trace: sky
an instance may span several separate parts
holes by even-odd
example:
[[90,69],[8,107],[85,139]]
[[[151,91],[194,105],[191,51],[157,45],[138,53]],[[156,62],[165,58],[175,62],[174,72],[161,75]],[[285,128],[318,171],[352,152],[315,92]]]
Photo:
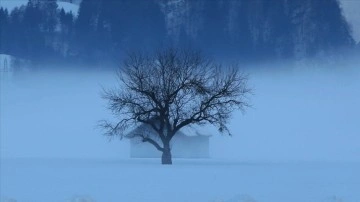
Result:
[[[350,66],[345,65],[333,67],[328,65],[308,64],[297,65],[291,64],[284,64],[284,68],[277,68],[269,64],[264,65],[256,70],[244,70],[250,74],[249,85],[255,90],[250,100],[253,107],[248,109],[245,114],[235,111],[230,123],[230,129],[234,135],[232,137],[222,136],[215,130],[211,130],[210,151],[211,157],[215,159],[233,159],[246,161],[360,161],[360,140],[358,123],[360,111],[360,72],[357,67],[358,62],[353,61]],[[112,71],[98,72],[94,70],[85,72],[29,72],[25,74],[12,75],[12,78],[2,77],[1,83],[0,124],[0,154],[1,158],[32,157],[59,158],[129,158],[129,141],[120,141],[117,137],[111,141],[102,135],[102,131],[97,125],[99,120],[112,119],[110,112],[106,108],[106,102],[101,99],[101,87],[116,87],[116,80]]]

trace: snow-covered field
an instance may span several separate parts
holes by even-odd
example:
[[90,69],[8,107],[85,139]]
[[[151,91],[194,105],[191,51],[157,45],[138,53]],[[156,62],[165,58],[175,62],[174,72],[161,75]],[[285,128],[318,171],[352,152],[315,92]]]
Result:
[[229,125],[234,137],[226,137],[215,134],[210,139],[210,151],[211,159],[201,160],[188,160],[174,159],[174,166],[160,166],[160,159],[129,159],[129,145],[127,141],[108,141],[96,126],[99,120],[111,118],[101,97],[101,86],[108,87],[116,85],[113,72],[97,71],[49,71],[19,72],[10,79],[0,81],[0,202],[78,202],[82,201],[115,202],[121,201],[210,202],[360,202],[360,131],[359,127],[360,101],[360,72],[357,66],[359,62],[351,61],[353,68],[343,65],[339,68],[331,66],[299,66],[282,70],[267,66],[258,71],[250,71],[249,85],[254,88],[254,94],[251,99],[253,106],[243,115],[236,111]]
[[145,160],[137,159],[129,160],[121,159],[9,159],[1,159],[1,197],[4,202],[10,199],[21,202],[79,202],[99,201],[108,202],[117,202],[121,201],[132,202],[142,201],[148,202],[256,202],[360,202],[360,163],[321,163],[317,162],[287,163],[248,162],[217,160],[212,159],[206,160],[175,160],[173,166],[161,166],[158,159],[149,159]]

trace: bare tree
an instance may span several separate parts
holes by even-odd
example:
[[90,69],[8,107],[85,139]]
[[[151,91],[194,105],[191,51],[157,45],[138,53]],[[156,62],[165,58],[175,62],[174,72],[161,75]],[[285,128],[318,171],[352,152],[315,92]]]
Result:
[[[180,129],[193,124],[199,125],[210,124],[217,127],[221,133],[231,135],[228,129],[227,124],[232,112],[237,109],[244,110],[249,106],[247,97],[251,90],[247,85],[247,76],[239,72],[237,67],[224,68],[205,58],[200,52],[168,49],[150,55],[137,53],[129,55],[117,73],[120,85],[118,89],[104,89],[103,98],[108,101],[108,107],[120,120],[115,124],[105,121],[100,124],[105,130],[105,135],[133,138],[141,138],[142,142],[147,142],[151,144],[162,153],[162,164],[172,164],[170,142]],[[143,123],[152,128],[156,134],[156,138],[142,133],[129,135],[129,129]]]

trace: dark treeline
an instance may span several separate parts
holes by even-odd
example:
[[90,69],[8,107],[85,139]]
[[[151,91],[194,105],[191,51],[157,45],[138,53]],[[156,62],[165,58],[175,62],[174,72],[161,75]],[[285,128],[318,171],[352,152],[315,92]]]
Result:
[[68,13],[58,7],[56,0],[30,0],[26,5],[11,11],[0,8],[0,53],[8,54],[37,63],[80,63],[98,65],[107,62],[116,62],[126,51],[139,50],[151,50],[169,46],[199,48],[213,55],[245,60],[312,57],[317,55],[355,46],[348,24],[343,17],[337,0],[294,0],[290,1],[248,0],[217,1],[207,0],[184,0],[180,1],[170,0],[82,0],[78,13]]
[[63,9],[59,9],[56,0],[29,0],[27,5],[16,8],[10,12],[0,7],[0,53],[8,54],[35,64],[46,64],[50,63],[63,64],[77,64],[98,65],[106,63],[115,64],[124,53],[128,51],[143,50],[149,50],[163,46],[162,40],[165,38],[165,20],[158,4],[151,1],[137,1],[127,0],[115,1],[85,0],[80,4],[79,13],[68,13]]
[[69,55],[66,51],[66,44],[68,44],[73,31],[74,21],[74,17],[72,13],[66,13],[63,9],[59,11],[56,0],[40,1],[30,0],[27,5],[19,8],[16,8],[10,12],[5,9],[0,9],[1,42],[0,51],[4,53],[35,62],[44,62],[57,60],[61,60]]
[[302,58],[315,57],[322,54],[338,53],[337,51],[355,47],[355,43],[351,35],[351,31],[348,24],[343,16],[338,0],[227,0],[223,1],[201,0],[183,0],[179,10],[179,4],[174,6],[173,1],[166,0],[162,0],[164,6],[168,13],[164,14],[173,15],[177,11],[183,19],[178,25],[179,28],[176,34],[171,35],[173,40],[175,39],[179,45],[184,44],[190,44],[210,52],[215,55],[246,60],[255,60],[283,58]]

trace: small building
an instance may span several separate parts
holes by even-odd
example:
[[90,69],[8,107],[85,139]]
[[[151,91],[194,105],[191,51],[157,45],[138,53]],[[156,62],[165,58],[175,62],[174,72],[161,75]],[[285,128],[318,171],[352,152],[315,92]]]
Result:
[[[172,139],[170,143],[171,150],[173,158],[209,158],[209,140],[211,136],[208,134],[200,134],[199,130],[193,129],[185,129],[178,132]],[[161,158],[162,153],[156,149],[153,145],[147,142],[142,142],[140,137],[130,138],[130,158]],[[162,147],[162,142],[157,136],[154,130],[145,125],[141,125],[129,133],[131,134],[142,133],[150,137],[154,140]]]
[[12,68],[13,62],[13,57],[9,55],[1,54],[0,55],[0,80],[2,81],[11,79],[13,75],[14,71],[13,66]]

